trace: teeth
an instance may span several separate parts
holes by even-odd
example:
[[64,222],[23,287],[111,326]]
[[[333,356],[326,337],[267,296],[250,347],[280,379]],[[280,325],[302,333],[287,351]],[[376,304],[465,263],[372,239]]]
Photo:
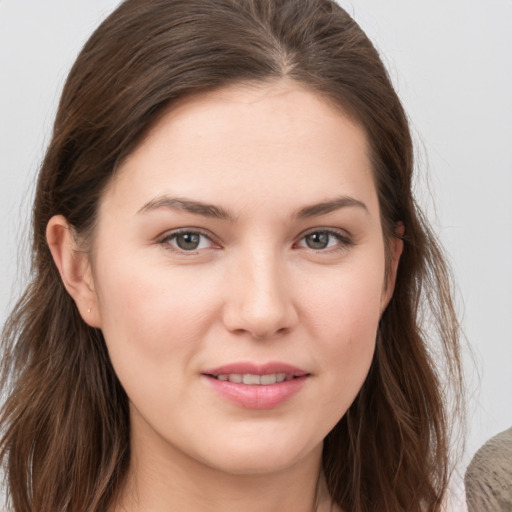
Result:
[[248,385],[269,385],[293,379],[293,375],[288,375],[285,373],[276,373],[272,374],[261,375],[247,374],[223,374],[215,376],[217,379],[223,381],[228,381],[234,383],[242,383]]
[[275,384],[277,381],[277,375],[275,374],[272,374],[268,375],[262,375],[261,378],[261,383],[262,385],[266,385]]
[[243,384],[254,385],[260,385],[261,383],[261,376],[257,375],[248,374],[244,374],[242,380]]

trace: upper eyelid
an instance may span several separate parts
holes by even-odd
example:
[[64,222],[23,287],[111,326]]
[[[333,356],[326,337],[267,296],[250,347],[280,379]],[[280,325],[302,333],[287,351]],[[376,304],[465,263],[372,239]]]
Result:
[[294,243],[294,247],[303,242],[308,235],[316,233],[328,233],[336,238],[336,243],[332,246],[317,249],[304,246],[298,246],[297,249],[309,251],[316,254],[333,255],[345,250],[354,245],[353,237],[346,231],[339,228],[314,228],[304,232],[298,237]]
[[295,240],[300,240],[305,237],[313,233],[320,232],[325,232],[347,239],[352,239],[352,235],[346,230],[341,228],[325,227],[316,227],[307,230],[301,233]]
[[213,242],[217,242],[217,237],[207,230],[202,229],[204,228],[190,227],[186,227],[184,228],[178,228],[166,231],[157,237],[157,240],[162,241],[170,238],[177,235],[187,233],[196,233],[204,236],[209,239]]
[[181,234],[192,233],[198,234],[208,239],[212,245],[221,245],[217,238],[208,231],[201,228],[187,228],[179,228],[167,231],[156,238],[156,243],[162,246],[167,245],[166,250],[169,250],[179,254],[190,254],[188,255],[196,254],[207,249],[212,249],[211,247],[207,248],[186,251],[174,246],[170,242],[172,239]]
[[[222,245],[219,238],[209,231],[198,227],[184,227],[166,231],[157,237],[157,241],[160,243],[170,239],[175,236],[185,233],[196,233],[207,238],[213,243]],[[326,232],[345,240],[347,242],[352,242],[352,235],[344,229],[331,227],[320,226],[305,230],[292,240],[294,244],[299,242],[309,235],[318,232]]]

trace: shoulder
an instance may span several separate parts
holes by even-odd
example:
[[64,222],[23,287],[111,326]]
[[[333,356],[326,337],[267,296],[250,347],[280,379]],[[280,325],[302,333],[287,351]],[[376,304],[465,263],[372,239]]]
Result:
[[487,441],[476,453],[468,466],[465,476],[466,495],[469,511],[486,510],[509,510],[512,500],[512,427]]

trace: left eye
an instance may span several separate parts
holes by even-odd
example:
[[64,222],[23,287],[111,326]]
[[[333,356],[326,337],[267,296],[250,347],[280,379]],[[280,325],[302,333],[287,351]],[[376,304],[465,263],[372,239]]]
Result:
[[340,245],[344,246],[349,244],[348,240],[340,234],[332,231],[323,230],[325,231],[317,231],[309,233],[306,235],[299,241],[298,246],[316,250],[323,250]]
[[191,231],[184,231],[171,234],[163,239],[162,242],[171,246],[174,248],[184,252],[191,251],[195,251],[211,247],[213,243],[211,239],[202,233]]

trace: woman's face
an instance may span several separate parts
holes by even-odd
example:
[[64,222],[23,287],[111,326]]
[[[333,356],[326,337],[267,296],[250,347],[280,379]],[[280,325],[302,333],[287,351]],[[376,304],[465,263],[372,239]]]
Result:
[[91,259],[95,305],[87,320],[102,329],[113,365],[130,401],[133,450],[185,458],[226,472],[258,473],[282,469],[321,452],[322,440],[348,409],[363,384],[372,359],[378,322],[392,289],[384,283],[385,257],[378,202],[364,133],[360,127],[315,94],[294,83],[286,81],[257,87],[237,86],[185,99],[164,115],[143,142],[123,164],[102,198]]

